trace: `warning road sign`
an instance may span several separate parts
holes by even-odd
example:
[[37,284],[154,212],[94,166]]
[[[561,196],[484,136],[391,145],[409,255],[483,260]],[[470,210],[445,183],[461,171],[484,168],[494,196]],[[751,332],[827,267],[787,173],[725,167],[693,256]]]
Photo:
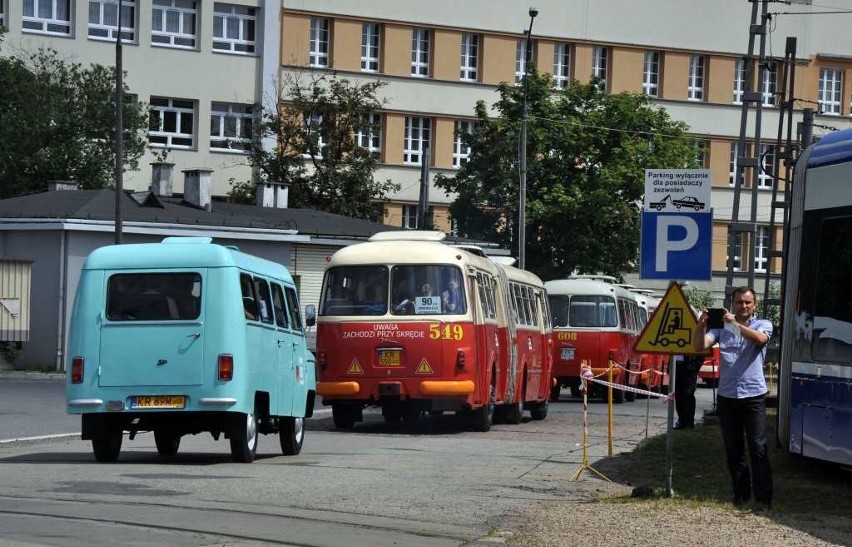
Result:
[[698,352],[694,351],[693,338],[694,334],[697,330],[697,321],[694,313],[678,283],[672,282],[634,345],[634,351],[641,353],[670,354],[707,354],[707,351]]
[[360,364],[357,359],[353,359],[347,372],[349,374],[364,374],[363,369]]

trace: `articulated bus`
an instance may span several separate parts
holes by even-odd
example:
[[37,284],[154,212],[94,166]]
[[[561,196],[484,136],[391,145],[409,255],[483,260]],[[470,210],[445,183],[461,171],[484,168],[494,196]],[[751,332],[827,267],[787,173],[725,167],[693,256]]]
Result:
[[849,280],[852,264],[852,129],[832,133],[807,148],[797,160],[792,194],[782,324],[778,427],[779,442],[794,454],[845,465],[852,465],[852,284]]
[[369,241],[341,249],[332,256],[324,278],[317,326],[318,393],[331,408],[335,426],[344,430],[363,420],[363,408],[379,407],[386,422],[415,423],[424,412],[434,416],[448,411],[468,420],[474,429],[487,432],[495,419],[518,424],[525,409],[537,421],[547,416],[552,362],[550,313],[543,283],[537,276],[487,257],[479,248],[446,245],[443,232],[423,231],[378,232]]
[[[553,314],[554,384],[549,398],[553,401],[558,400],[562,386],[570,388],[573,397],[580,394],[580,375],[582,366],[589,366],[596,377],[607,370],[611,361],[629,370],[640,370],[640,358],[632,349],[642,327],[636,294],[613,283],[614,279],[609,279],[593,276],[575,276],[564,279],[547,281],[545,285]],[[620,384],[635,384],[637,380],[620,368],[613,370],[613,382]],[[589,383],[589,395],[607,398],[609,390],[596,383]],[[613,402],[620,403],[625,399],[625,391],[613,389]],[[635,395],[631,392],[626,392],[627,401],[632,401]]]

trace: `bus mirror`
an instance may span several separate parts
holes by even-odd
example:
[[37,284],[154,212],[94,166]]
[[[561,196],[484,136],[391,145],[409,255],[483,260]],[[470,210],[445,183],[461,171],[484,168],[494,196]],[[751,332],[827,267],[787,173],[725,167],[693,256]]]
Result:
[[316,325],[316,309],[313,304],[309,304],[305,306],[305,322],[306,326],[310,327]]

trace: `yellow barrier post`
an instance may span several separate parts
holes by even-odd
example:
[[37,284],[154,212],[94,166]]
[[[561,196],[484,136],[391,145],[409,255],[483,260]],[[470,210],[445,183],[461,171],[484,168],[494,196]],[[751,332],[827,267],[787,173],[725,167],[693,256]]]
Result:
[[581,377],[581,390],[583,394],[583,421],[582,444],[582,460],[581,467],[576,471],[571,480],[576,481],[584,469],[588,469],[603,479],[609,482],[613,482],[610,479],[600,472],[592,467],[588,462],[587,454],[588,436],[588,420],[587,415],[588,407],[587,386],[586,379]]

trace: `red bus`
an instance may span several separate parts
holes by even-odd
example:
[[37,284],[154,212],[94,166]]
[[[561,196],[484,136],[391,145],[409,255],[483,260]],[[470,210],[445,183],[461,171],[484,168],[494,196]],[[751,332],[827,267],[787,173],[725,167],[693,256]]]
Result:
[[[639,370],[640,360],[633,347],[642,325],[636,294],[613,283],[615,278],[600,276],[575,276],[565,279],[547,281],[545,285],[553,315],[554,359],[554,385],[549,398],[553,401],[558,399],[562,387],[569,387],[573,396],[579,396],[581,366],[588,365],[596,376],[607,371],[610,360],[629,370]],[[613,372],[613,382],[620,384],[635,384],[637,379],[628,377],[624,370],[617,368]],[[609,390],[599,384],[591,382],[589,386],[589,395],[607,398]],[[613,389],[613,402],[633,401],[634,393]]]
[[[655,392],[668,393],[668,371],[669,355],[661,354],[643,354],[639,355],[641,373],[638,377],[637,387]],[[640,333],[641,333],[660,301],[659,297],[655,296],[653,289],[632,288],[631,291],[637,294],[637,301],[639,308],[641,326]]]
[[386,422],[419,420],[422,414],[453,413],[468,420],[476,431],[489,431],[494,420],[519,423],[525,410],[537,421],[547,416],[552,362],[550,313],[543,282],[535,275],[489,258],[478,248],[446,245],[443,232],[419,231],[379,232],[368,241],[341,249],[332,256],[324,277],[317,324],[318,393],[331,408],[335,426],[346,429],[362,420],[365,407],[379,407]]

